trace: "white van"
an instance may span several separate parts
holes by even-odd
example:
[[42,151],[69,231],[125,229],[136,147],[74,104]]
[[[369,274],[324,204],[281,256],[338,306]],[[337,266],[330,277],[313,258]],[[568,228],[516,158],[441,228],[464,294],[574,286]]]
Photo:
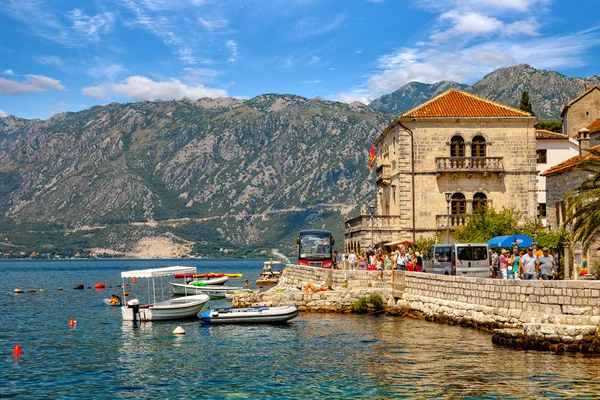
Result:
[[449,275],[476,277],[491,277],[490,256],[490,248],[488,244],[484,243],[471,243],[467,244],[438,244],[431,246],[424,262],[424,272]]

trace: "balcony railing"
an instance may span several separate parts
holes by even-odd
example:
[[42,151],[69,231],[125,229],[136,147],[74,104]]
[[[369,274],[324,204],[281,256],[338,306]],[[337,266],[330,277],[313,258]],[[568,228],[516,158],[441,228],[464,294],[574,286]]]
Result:
[[450,229],[454,229],[465,225],[468,219],[468,215],[464,214],[458,214],[456,215],[452,214],[450,215],[436,215],[436,223],[437,229],[447,229],[449,221],[449,225]]
[[480,173],[486,175],[490,173],[497,173],[501,176],[504,172],[503,157],[436,157],[436,173],[439,175],[443,173],[468,173],[470,175],[474,173]]
[[391,182],[391,166],[389,165],[384,164],[379,166],[378,166],[376,170],[376,184],[379,185],[389,185]]
[[393,216],[382,216],[374,215],[371,222],[371,215],[362,215],[346,221],[346,227],[345,232],[348,233],[359,231],[376,230],[381,230],[398,229],[401,225],[401,217],[397,215]]

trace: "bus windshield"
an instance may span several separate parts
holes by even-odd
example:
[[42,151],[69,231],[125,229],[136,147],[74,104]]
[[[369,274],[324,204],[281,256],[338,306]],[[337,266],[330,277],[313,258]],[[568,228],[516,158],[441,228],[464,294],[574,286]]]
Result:
[[332,252],[331,239],[329,235],[306,234],[300,237],[299,259],[316,260],[326,260],[332,258]]

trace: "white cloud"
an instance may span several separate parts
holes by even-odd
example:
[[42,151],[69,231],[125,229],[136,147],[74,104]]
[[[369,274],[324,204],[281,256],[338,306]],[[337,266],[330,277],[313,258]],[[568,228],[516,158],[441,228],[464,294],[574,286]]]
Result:
[[2,74],[7,75],[11,75],[11,76],[15,75],[13,70],[11,69],[7,69],[2,72]]
[[180,36],[177,32],[181,31],[178,19],[169,18],[167,15],[154,12],[163,6],[167,8],[176,7],[181,2],[174,2],[169,0],[165,1],[160,0],[147,2],[142,1],[138,6],[135,0],[123,0],[119,4],[123,5],[134,14],[134,21],[124,21],[125,26],[139,26],[156,36],[166,45],[174,49],[177,54],[180,61],[190,65],[196,64],[197,60],[194,52],[192,46],[194,40],[191,35],[185,40]]
[[214,81],[219,74],[217,70],[205,68],[188,68],[183,68],[184,76],[184,81],[191,84],[197,84],[209,82]]
[[36,63],[44,65],[50,65],[58,68],[62,68],[64,64],[61,58],[57,56],[35,56],[33,58]]
[[360,54],[364,51],[362,49],[358,49],[354,51],[354,54]]
[[[363,85],[329,96],[333,99],[348,102],[356,100],[367,103],[384,94],[389,93],[412,81],[431,83],[447,80],[471,84],[496,69],[523,63],[542,69],[572,68],[584,65],[590,49],[600,45],[599,27],[574,33],[554,36],[542,36],[543,30],[536,17],[542,19],[544,8],[550,0],[449,0],[442,2],[435,0],[415,0],[416,6],[439,14],[438,23],[417,37],[413,45],[406,45],[381,56],[376,59],[377,70],[370,73]],[[434,40],[423,41],[423,36]]]
[[19,82],[3,78],[0,78],[0,93],[15,95],[17,94],[35,92],[60,91],[66,90],[66,88],[61,84],[59,80],[41,75],[25,75],[26,79],[22,82]]
[[105,65],[101,65],[91,68],[87,72],[87,74],[93,77],[98,78],[102,77],[113,78],[117,76],[129,72],[123,65],[119,64],[107,64]]
[[4,118],[5,117],[9,115],[1,109],[0,110],[0,118]]
[[92,87],[84,87],[81,92],[84,95],[88,97],[95,98],[102,100],[107,100],[110,96],[110,95],[108,90],[102,87],[98,86],[94,86]]
[[227,91],[220,89],[207,87],[201,84],[193,85],[189,85],[178,79],[174,78],[164,81],[155,81],[149,78],[142,76],[131,76],[119,83],[109,83],[93,87],[87,87],[82,90],[83,94],[89,97],[99,98],[104,100],[113,95],[120,96],[137,100],[154,100],[158,99],[165,100],[180,99],[186,97],[193,99],[205,97],[224,97],[228,96]]
[[319,63],[320,59],[319,57],[312,55],[309,60],[306,62],[305,66],[311,66],[316,64]]
[[322,35],[338,29],[342,26],[347,17],[345,13],[340,13],[332,19],[324,22],[312,17],[306,17],[301,19],[296,25],[294,29],[294,34],[297,39],[304,39],[313,36]]
[[321,80],[307,80],[302,82],[305,84],[318,84],[322,82]]
[[69,18],[72,23],[72,29],[88,39],[90,42],[97,42],[101,33],[109,33],[114,22],[114,17],[112,13],[106,12],[92,16],[87,16],[79,9],[74,9],[69,12]]
[[473,12],[469,12],[463,13],[455,10],[451,10],[442,14],[439,18],[440,23],[449,22],[451,26],[449,29],[437,31],[431,35],[431,39],[437,42],[447,41],[456,38],[461,38],[482,36],[491,35],[510,36],[519,34],[533,36],[538,35],[538,31],[539,25],[533,17],[526,20],[522,20],[509,23],[504,23],[497,18]]
[[199,21],[207,31],[215,31],[224,29],[228,27],[229,23],[229,21],[224,19],[220,19],[208,20],[201,17],[200,16]]
[[229,50],[230,56],[229,54],[228,62],[233,62],[237,61],[238,57],[238,46],[236,42],[232,40],[227,40],[226,45]]
[[552,0],[448,0],[444,1],[434,0],[416,0],[415,4],[419,7],[427,9],[432,9],[439,12],[443,12],[447,10],[455,9],[463,11],[467,11],[482,12],[493,15],[513,12],[525,13],[538,11]]

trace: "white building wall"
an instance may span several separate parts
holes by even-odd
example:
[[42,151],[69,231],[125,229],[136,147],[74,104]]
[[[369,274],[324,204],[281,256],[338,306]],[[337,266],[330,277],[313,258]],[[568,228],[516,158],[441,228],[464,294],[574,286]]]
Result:
[[[579,154],[579,149],[578,142],[571,138],[568,140],[557,140],[547,139],[537,140],[536,150],[547,150],[547,163],[543,164],[537,163],[537,169],[538,173],[537,180],[537,198],[538,204],[547,204],[547,200],[546,177],[539,176],[540,173],[566,160]],[[547,218],[542,218],[542,223],[545,227],[547,223]]]

